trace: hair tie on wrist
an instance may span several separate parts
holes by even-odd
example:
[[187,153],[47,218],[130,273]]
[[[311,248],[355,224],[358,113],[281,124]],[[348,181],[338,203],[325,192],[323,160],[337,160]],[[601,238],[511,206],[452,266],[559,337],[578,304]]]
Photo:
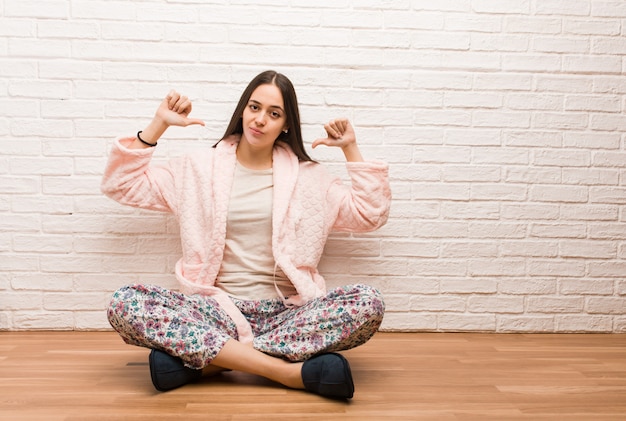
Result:
[[140,137],[140,135],[142,132],[143,131],[138,131],[137,134],[137,139],[142,143],[148,146],[153,147],[157,146],[157,142],[153,143],[155,144],[149,143],[147,142]]

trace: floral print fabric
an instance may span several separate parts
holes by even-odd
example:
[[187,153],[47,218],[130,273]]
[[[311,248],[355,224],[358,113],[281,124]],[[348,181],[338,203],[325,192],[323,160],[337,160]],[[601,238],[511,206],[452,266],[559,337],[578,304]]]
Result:
[[[291,361],[303,361],[319,353],[346,350],[365,343],[378,329],[384,316],[384,302],[379,291],[367,285],[358,284],[331,290],[325,296],[315,299],[300,307],[286,307],[280,298],[254,301],[231,298],[251,325],[254,335],[253,347],[264,353]],[[114,293],[108,311],[109,322],[126,343],[161,350],[181,358],[186,365],[193,368],[201,368],[209,364],[229,339],[237,339],[237,330],[234,322],[211,297],[199,295],[186,295],[154,285],[129,285],[121,288]]]

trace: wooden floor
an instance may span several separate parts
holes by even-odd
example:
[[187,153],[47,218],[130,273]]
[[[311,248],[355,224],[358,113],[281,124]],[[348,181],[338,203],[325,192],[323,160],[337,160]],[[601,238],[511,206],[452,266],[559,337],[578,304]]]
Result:
[[156,392],[151,385],[147,363],[148,350],[123,344],[116,334],[109,332],[0,332],[0,421],[167,420],[549,420],[626,420],[626,335],[471,334],[437,333],[419,334],[379,333],[366,345],[344,353],[351,363],[356,389],[354,400],[348,402],[338,402],[300,391],[290,390],[266,380],[231,371],[167,393]]

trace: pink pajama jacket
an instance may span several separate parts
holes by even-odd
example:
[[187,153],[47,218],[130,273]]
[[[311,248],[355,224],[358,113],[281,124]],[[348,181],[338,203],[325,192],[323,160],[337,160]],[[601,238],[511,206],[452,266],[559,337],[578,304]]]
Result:
[[[251,342],[252,334],[250,326],[225,292],[214,286],[223,259],[229,198],[234,176],[238,136],[232,136],[218,143],[217,148],[207,148],[182,157],[173,159],[163,166],[150,165],[154,148],[131,150],[125,146],[135,141],[134,137],[118,138],[114,143],[101,185],[104,194],[122,204],[140,208],[173,213],[179,222],[183,257],[176,263],[175,272],[183,293],[208,295],[216,299],[237,325],[239,341]],[[284,299],[286,305],[301,305],[326,293],[325,280],[316,269],[330,231],[367,232],[379,228],[387,221],[391,198],[387,163],[376,161],[346,163],[352,185],[343,184],[338,177],[330,175],[323,165],[311,162],[300,162],[288,146],[277,141],[273,154],[273,177],[274,181],[272,247],[275,261],[294,285],[298,294]]]

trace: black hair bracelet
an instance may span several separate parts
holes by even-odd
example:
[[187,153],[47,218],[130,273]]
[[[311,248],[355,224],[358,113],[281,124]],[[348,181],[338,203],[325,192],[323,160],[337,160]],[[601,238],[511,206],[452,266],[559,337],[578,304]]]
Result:
[[157,146],[157,142],[154,143],[154,144],[147,142],[140,137],[140,135],[142,132],[143,131],[138,131],[137,134],[137,139],[142,143],[148,146],[153,147]]

